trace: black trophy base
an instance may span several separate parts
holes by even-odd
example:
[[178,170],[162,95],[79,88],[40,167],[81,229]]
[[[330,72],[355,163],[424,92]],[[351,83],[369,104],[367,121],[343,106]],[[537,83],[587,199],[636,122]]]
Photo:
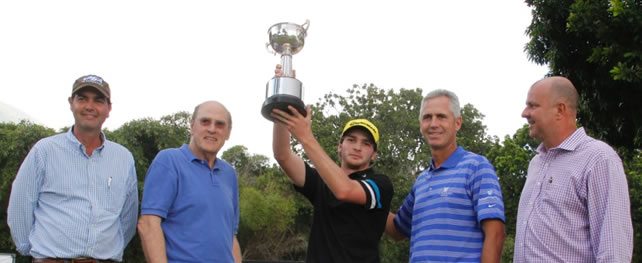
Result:
[[295,96],[284,94],[280,94],[278,95],[274,95],[266,99],[262,107],[261,112],[264,117],[270,121],[274,121],[274,118],[270,115],[273,109],[279,109],[286,112],[291,112],[288,108],[289,105],[297,109],[298,112],[304,116],[308,115],[307,114],[303,101],[299,98]]

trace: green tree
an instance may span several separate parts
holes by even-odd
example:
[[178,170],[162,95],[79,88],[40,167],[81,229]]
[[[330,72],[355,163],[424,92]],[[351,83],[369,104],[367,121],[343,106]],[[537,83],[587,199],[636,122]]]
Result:
[[232,147],[227,150],[222,154],[222,158],[230,163],[236,170],[239,175],[245,177],[257,177],[265,173],[267,169],[271,168],[270,165],[270,160],[265,156],[261,155],[249,154],[247,151],[247,147],[241,145],[237,145]]
[[484,155],[495,145],[498,139],[487,134],[487,128],[483,123],[484,115],[471,104],[467,104],[462,107],[461,114],[463,119],[461,128],[457,134],[457,143],[468,150],[479,154]]
[[626,173],[628,178],[630,202],[631,202],[631,211],[634,234],[634,250],[632,262],[638,262],[642,260],[642,242],[642,150],[637,150],[634,157],[624,163]]
[[189,136],[189,123],[190,115],[186,112],[179,112],[173,114],[164,116],[157,120],[150,118],[146,118],[129,121],[117,129],[112,132],[105,131],[107,138],[121,144],[132,152],[136,163],[136,168],[139,184],[139,189],[142,189],[142,185],[147,169],[158,152],[163,149],[170,148],[179,147],[183,144],[188,142]]
[[628,156],[642,147],[642,113],[639,104],[642,99],[642,2],[638,0],[620,0],[598,1],[579,0],[575,1],[543,0],[525,0],[529,7],[533,7],[533,18],[527,32],[531,39],[526,47],[530,59],[539,64],[549,64],[551,75],[560,75],[568,77],[575,85],[581,97],[579,122]]
[[490,150],[486,156],[493,165],[499,178],[503,196],[506,220],[505,224],[507,236],[504,246],[502,258],[502,262],[512,262],[517,212],[521,191],[526,180],[527,171],[530,160],[534,155],[538,143],[528,136],[528,126],[524,124],[512,137],[506,136],[501,144],[495,144]]
[[[287,178],[275,164],[270,164],[268,158],[262,155],[249,154],[246,147],[238,145],[232,147],[223,153],[222,158],[234,166],[239,177],[240,197],[240,221],[238,235],[239,242],[241,246],[244,259],[269,260],[289,259],[302,260],[307,247],[306,231],[300,231],[295,222],[300,209],[307,205],[307,201],[298,198]],[[310,209],[302,209],[306,212]],[[307,226],[310,224],[301,224]]]
[[528,132],[528,126],[524,124],[512,137],[506,136],[501,144],[497,144],[490,150],[486,156],[494,166],[499,177],[505,204],[506,224],[507,234],[515,234],[515,222],[520,194],[526,179],[528,165],[530,161],[535,154],[535,150],[538,145],[536,141],[529,137]]

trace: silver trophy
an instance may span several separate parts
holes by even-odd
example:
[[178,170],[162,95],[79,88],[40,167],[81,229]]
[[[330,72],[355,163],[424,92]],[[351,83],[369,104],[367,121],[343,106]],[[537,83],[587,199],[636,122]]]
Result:
[[292,55],[298,53],[303,48],[305,39],[309,25],[309,19],[304,24],[300,25],[288,22],[278,23],[270,27],[268,31],[269,39],[269,43],[266,44],[266,48],[271,48],[273,54],[281,54],[282,76],[275,76],[266,84],[266,99],[263,104],[261,111],[262,115],[269,120],[274,121],[270,114],[274,108],[289,112],[288,107],[290,105],[296,108],[302,115],[306,115],[305,105],[302,100],[303,90],[302,82],[295,78],[292,68]]

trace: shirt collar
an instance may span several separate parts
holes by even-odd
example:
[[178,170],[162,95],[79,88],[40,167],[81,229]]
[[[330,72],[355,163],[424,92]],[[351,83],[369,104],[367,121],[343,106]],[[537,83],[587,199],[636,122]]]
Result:
[[367,169],[359,171],[354,172],[350,174],[349,173],[349,178],[354,179],[362,179],[367,177],[367,175],[373,173],[373,169],[370,167],[367,168]]
[[[192,162],[196,161],[209,167],[207,161],[197,158],[191,151],[188,144],[183,144],[180,148],[180,150],[186,158]],[[215,163],[214,161],[214,166],[212,170],[218,170],[220,165],[219,158],[217,157]]]
[[[439,168],[447,169],[456,167],[459,162],[464,155],[465,151],[462,146],[458,146],[456,149],[446,160]],[[430,170],[435,170],[434,159],[432,159],[430,165]]]
[[[74,134],[73,131],[74,126],[71,126],[66,133],[66,135],[67,139],[77,146],[78,148],[84,152],[85,148],[85,147],[77,138]],[[100,135],[101,141],[101,145],[95,149],[98,150],[96,151],[101,152],[102,151],[105,145],[106,140],[106,136],[101,130]]]
[[578,148],[583,138],[587,137],[585,130],[581,127],[577,129],[568,137],[557,146],[547,150],[542,142],[538,147],[537,150],[538,153],[546,153],[546,152],[551,150],[558,149],[569,151],[573,151]]

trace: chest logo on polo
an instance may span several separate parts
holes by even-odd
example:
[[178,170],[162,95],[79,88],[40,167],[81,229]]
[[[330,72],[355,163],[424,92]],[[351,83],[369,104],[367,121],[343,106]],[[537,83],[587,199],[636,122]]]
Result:
[[449,192],[448,193],[449,187],[444,187],[441,192],[440,195],[443,197],[448,196]]

